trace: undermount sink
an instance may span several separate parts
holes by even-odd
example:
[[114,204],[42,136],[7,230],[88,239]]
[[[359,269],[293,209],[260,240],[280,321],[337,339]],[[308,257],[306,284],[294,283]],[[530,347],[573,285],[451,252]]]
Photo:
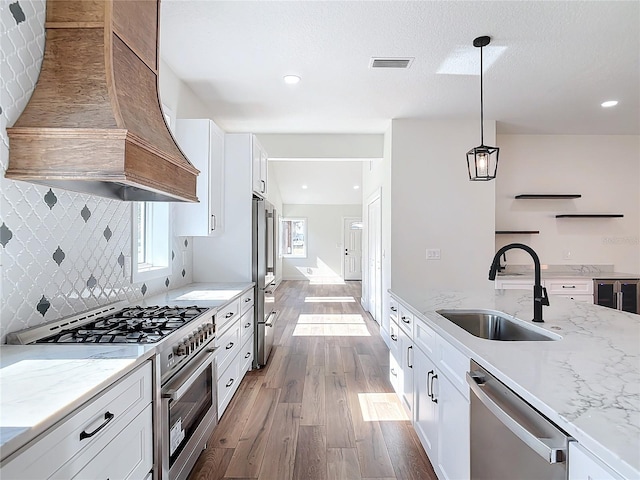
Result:
[[485,339],[503,341],[549,341],[561,339],[561,337],[533,326],[523,325],[512,319],[506,317],[504,313],[488,310],[438,310],[437,313],[474,336]]

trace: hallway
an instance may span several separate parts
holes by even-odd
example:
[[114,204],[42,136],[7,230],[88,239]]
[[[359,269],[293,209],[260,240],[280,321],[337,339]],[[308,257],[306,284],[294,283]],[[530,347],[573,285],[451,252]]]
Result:
[[274,347],[267,368],[248,372],[190,475],[190,480],[215,480],[229,478],[272,480],[302,479],[309,480],[404,479],[437,480],[432,467],[388,379],[388,350],[378,332],[379,327],[360,306],[361,282],[348,282],[344,285],[314,285],[304,281],[283,281],[275,293],[280,315],[276,327]]

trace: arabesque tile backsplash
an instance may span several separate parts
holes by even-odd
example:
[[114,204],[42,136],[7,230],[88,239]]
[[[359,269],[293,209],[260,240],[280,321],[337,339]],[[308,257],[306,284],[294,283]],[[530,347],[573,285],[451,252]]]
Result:
[[36,83],[42,59],[44,44],[45,0],[19,0],[0,3],[1,39],[1,89],[0,112],[2,141],[0,145],[0,158],[3,174],[0,181],[0,271],[2,278],[0,286],[0,342],[4,344],[7,333],[120,300],[135,302],[144,297],[190,283],[192,278],[192,248],[190,239],[174,237],[172,242],[171,275],[143,283],[131,283],[127,263],[131,257],[132,221],[132,204],[5,179],[4,174],[8,164],[8,142],[6,128],[15,122],[26,105]]

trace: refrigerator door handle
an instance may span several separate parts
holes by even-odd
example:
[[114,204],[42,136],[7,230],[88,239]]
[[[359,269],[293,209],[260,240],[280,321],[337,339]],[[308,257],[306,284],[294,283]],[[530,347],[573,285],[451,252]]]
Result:
[[274,321],[271,321],[275,316],[278,313],[275,311],[271,311],[273,312],[270,312],[265,322],[265,327],[273,327],[274,323]]

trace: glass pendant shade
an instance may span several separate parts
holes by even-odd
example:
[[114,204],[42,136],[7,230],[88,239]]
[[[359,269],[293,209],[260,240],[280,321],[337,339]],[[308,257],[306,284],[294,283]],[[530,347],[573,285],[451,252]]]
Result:
[[467,153],[467,160],[469,175],[469,179],[472,181],[488,181],[496,178],[499,154],[499,147],[481,145],[471,149]]

